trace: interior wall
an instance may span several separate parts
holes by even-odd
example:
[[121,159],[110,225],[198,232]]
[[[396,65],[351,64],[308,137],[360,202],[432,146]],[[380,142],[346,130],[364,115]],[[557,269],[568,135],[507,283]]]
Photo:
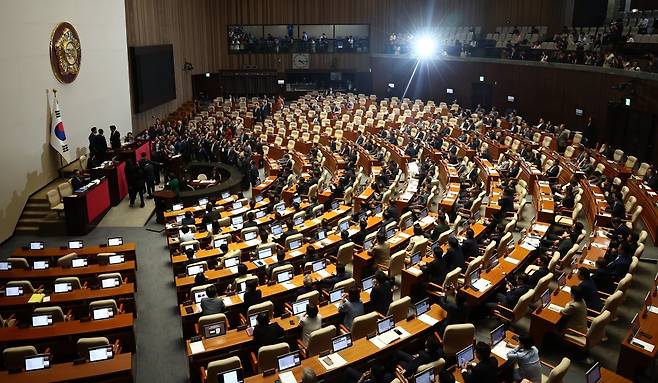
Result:
[[[596,71],[578,70],[578,67],[564,68],[540,64],[526,65],[516,62],[500,62],[496,63],[454,59],[456,60],[435,60],[421,65],[409,86],[407,97],[449,102],[456,100],[463,106],[472,108],[472,85],[479,82],[480,76],[484,76],[486,83],[492,85],[492,104],[503,112],[514,108],[529,122],[536,123],[542,117],[555,123],[564,123],[573,131],[582,131],[590,115],[595,128],[594,141],[608,142],[615,132],[609,130],[617,128],[607,124],[609,101],[622,101],[626,97],[632,98],[632,109],[658,116],[658,106],[655,102],[658,97],[658,81],[634,79],[627,76]],[[373,91],[381,97],[387,96],[388,83],[395,83],[396,96],[400,96],[410,78],[416,61],[402,58],[373,57]],[[651,157],[643,158],[654,163],[658,162],[658,152],[654,152]],[[575,108],[584,110],[584,116],[576,116]],[[658,135],[647,138],[651,142],[658,142]],[[454,89],[454,94],[447,95],[446,88]],[[508,95],[515,98],[513,104],[507,101]],[[633,135],[640,133],[633,131],[623,133]],[[626,84],[624,90],[619,89],[620,84]]]
[[[49,145],[50,116],[45,91],[56,87],[69,146],[79,153],[87,148],[87,137],[91,126],[108,129],[109,124],[115,124],[123,133],[132,129],[129,99],[128,74],[124,4],[123,0],[59,0],[55,2],[46,0],[3,0],[0,18],[0,44],[7,48],[0,51],[0,78],[3,94],[0,110],[2,117],[3,138],[1,156],[3,167],[3,185],[0,189],[0,241],[7,239],[11,234],[28,197],[56,177],[60,157]],[[58,23],[64,21],[70,22],[77,30],[81,41],[82,59],[80,74],[72,84],[60,84],[52,73],[49,55],[49,43],[52,32]]]

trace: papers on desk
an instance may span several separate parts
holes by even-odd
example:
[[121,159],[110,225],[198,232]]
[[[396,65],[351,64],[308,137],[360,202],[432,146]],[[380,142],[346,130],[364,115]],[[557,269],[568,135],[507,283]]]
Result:
[[258,238],[251,240],[243,242],[249,247],[251,247],[259,245],[261,242]]
[[473,283],[472,287],[473,287],[479,291],[484,291],[488,289],[491,285],[491,282],[485,279],[481,278],[474,283]]
[[428,216],[427,216],[420,220],[420,223],[423,225],[429,225],[433,223],[435,221],[434,217]]
[[650,312],[656,314],[658,314],[658,307],[654,306],[650,306],[646,309]]
[[324,279],[325,278],[327,278],[331,276],[331,274],[327,271],[323,269],[317,272],[318,275]]
[[45,296],[42,301],[44,303],[50,302],[51,299],[50,296]]
[[289,254],[292,258],[297,257],[303,254],[301,251],[297,250],[293,251],[292,250]]
[[297,287],[296,285],[290,282],[283,282],[281,285],[288,290],[289,290],[293,289]]
[[510,349],[507,346],[507,342],[503,340],[502,340],[491,349],[491,352],[495,355],[499,357],[504,360],[507,360],[507,354]]
[[648,352],[653,352],[655,346],[652,344],[641,340],[635,337],[631,340],[631,342],[630,343],[635,346],[637,346],[643,349]]
[[[333,353],[321,358],[319,358],[319,360],[323,367],[327,370],[329,370],[344,366],[344,365],[348,363],[337,353]],[[328,361],[330,361],[332,365],[329,365]]]
[[571,292],[571,288],[570,287],[565,285],[566,286],[562,286],[561,289],[561,290],[566,292],[569,293]]
[[191,353],[194,354],[200,353],[205,351],[205,348],[202,341],[198,341],[196,342],[191,342],[189,345]]
[[369,341],[375,345],[378,349],[384,349],[382,348],[386,347],[386,343],[379,339],[379,336],[371,337]]
[[439,322],[439,321],[426,313],[427,314],[423,314],[416,318],[423,322],[429,325],[429,326],[433,326]]
[[236,266],[232,266],[234,267],[229,267],[230,272],[233,274],[237,274],[238,272],[238,267]]
[[607,247],[606,245],[598,243],[594,242],[596,243],[592,243],[592,246],[599,249],[606,249]]
[[563,307],[550,303],[547,308],[552,311],[559,313],[563,308]]
[[45,294],[33,293],[35,294],[32,294],[28,301],[28,303],[38,303],[42,302],[42,301],[45,296]]
[[543,232],[548,230],[550,226],[550,225],[545,224],[541,223],[534,223],[531,229],[533,231],[538,231]]
[[263,261],[259,260],[254,260],[253,262],[256,266],[261,267],[265,266],[265,263]]
[[406,270],[416,276],[417,276],[423,273],[422,272],[421,270],[414,266],[409,268]]
[[585,265],[591,266],[595,266],[595,262],[588,259],[583,259],[582,262]]
[[532,251],[538,248],[540,244],[540,240],[535,238],[531,238],[525,237],[521,245],[521,247],[527,250]]
[[401,232],[397,235],[400,237],[404,239],[407,239],[411,237],[411,235],[405,232]]
[[281,373],[279,375],[279,379],[281,383],[297,383],[297,381],[294,375],[291,371],[287,371],[289,372]]
[[200,312],[202,311],[201,304],[199,303],[195,303],[195,305],[194,305],[196,309],[196,311]]
[[233,301],[232,301],[231,297],[225,297],[221,300],[223,300],[224,305],[228,307],[229,306],[233,305]]
[[520,261],[514,258],[509,257],[505,257],[504,260],[509,263],[516,264],[514,265],[519,264]]

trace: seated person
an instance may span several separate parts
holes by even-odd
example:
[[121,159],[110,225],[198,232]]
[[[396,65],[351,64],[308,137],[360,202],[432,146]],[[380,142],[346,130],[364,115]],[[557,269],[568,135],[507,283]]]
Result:
[[491,347],[486,343],[482,342],[478,342],[475,347],[475,352],[478,362],[477,364],[473,363],[469,364],[466,368],[462,370],[462,374],[465,383],[498,383],[498,363],[496,358],[491,355]]
[[201,314],[202,316],[207,315],[222,313],[225,311],[225,306],[224,302],[222,298],[217,296],[218,295],[216,285],[211,285],[206,288],[206,293],[207,297],[202,299],[200,303],[201,309],[202,310]]
[[437,302],[446,312],[447,314],[445,318],[438,327],[439,334],[443,334],[445,328],[449,325],[466,323],[467,315],[465,304],[466,304],[467,296],[460,291],[455,296],[455,301],[454,303],[448,300],[445,294],[440,297]]
[[193,215],[191,211],[187,211],[184,213],[184,217],[181,222],[182,225],[195,225],[195,220]]
[[529,274],[529,285],[533,287],[537,285],[538,281],[545,276],[549,274],[548,264],[550,260],[546,254],[542,254],[536,259],[535,264],[528,267],[529,271],[528,276]]
[[606,270],[607,270],[612,274],[615,281],[619,281],[628,271],[632,260],[632,257],[627,251],[628,246],[624,243],[620,243],[616,250],[616,257],[606,266]]
[[423,348],[413,355],[403,351],[396,351],[396,357],[398,363],[404,370],[404,376],[410,378],[417,372],[419,366],[436,361],[442,356],[441,346],[435,337],[431,336],[426,338]]
[[465,259],[471,259],[477,257],[479,254],[479,248],[477,240],[475,240],[474,235],[474,231],[469,226],[465,233],[466,237],[461,246],[462,254]]
[[571,300],[561,311],[562,317],[560,323],[561,326],[567,330],[571,329],[586,335],[588,329],[587,324],[587,307],[583,297],[582,290],[577,286],[573,286],[570,290]]
[[253,219],[255,219],[255,215],[253,211],[249,211],[246,215],[247,221],[243,223],[243,228],[256,227],[258,226],[258,223]]
[[608,294],[612,294],[616,287],[614,282],[612,273],[607,269],[607,261],[602,257],[595,261],[596,269],[591,277],[595,284],[598,290],[604,292]]
[[538,354],[538,350],[534,345],[532,337],[528,335],[523,335],[519,337],[519,345],[507,353],[507,357],[508,363],[513,363],[517,365],[513,372],[513,377],[516,383],[526,379],[533,383],[542,383],[542,376],[540,359]]
[[438,285],[442,285],[448,272],[447,268],[447,264],[444,258],[444,253],[443,249],[439,246],[435,246],[432,251],[433,253],[433,260],[427,264],[425,268],[429,274],[430,281]]
[[431,240],[435,241],[439,238],[441,234],[449,230],[450,230],[450,226],[448,222],[447,217],[445,213],[440,213],[436,223],[436,225],[429,236]]
[[462,251],[458,241],[455,237],[451,236],[448,240],[448,250],[445,257],[448,273],[458,267],[462,268],[463,271],[466,271],[465,266],[466,266]]
[[602,307],[603,303],[599,295],[597,287],[594,281],[591,277],[591,274],[589,269],[582,267],[578,269],[577,275],[581,283],[577,286],[582,290],[583,298],[588,308],[590,308],[596,311],[600,311]]
[[355,244],[359,246],[363,246],[365,239],[366,235],[368,234],[366,230],[367,228],[367,222],[368,224],[367,218],[366,218],[359,220],[359,231],[352,236],[351,241]]
[[312,303],[309,303],[306,308],[306,311],[300,319],[299,324],[302,330],[302,339],[305,346],[309,346],[308,345],[310,338],[312,332],[321,328],[322,326],[322,317],[319,313],[318,306]]
[[374,258],[374,263],[375,267],[382,265],[388,268],[390,261],[390,246],[387,241],[385,232],[381,230],[376,235],[376,245],[367,252]]
[[375,271],[375,283],[370,294],[370,297],[372,304],[374,310],[385,316],[393,299],[392,286],[391,282],[386,274],[380,270]]
[[258,289],[258,281],[254,279],[246,281],[246,290],[244,294],[243,299],[244,304],[243,306],[244,314],[246,314],[249,307],[258,304],[262,302],[262,291]]
[[189,227],[185,226],[184,226],[180,229],[181,233],[179,239],[181,243],[191,241],[195,239],[194,233],[192,233]]
[[291,263],[285,261],[286,255],[285,251],[282,249],[278,248],[277,250],[276,257],[277,261],[267,266],[266,267],[268,278],[269,279],[273,278],[272,277],[272,271],[277,267],[286,265]]
[[[509,309],[513,309],[518,302],[521,297],[530,290],[531,286],[529,284],[529,277],[526,273],[521,273],[516,276],[514,283],[507,282],[504,291],[496,293],[496,299],[499,304],[508,308]],[[494,305],[489,307],[495,307],[495,303]]]
[[253,339],[256,350],[261,347],[275,344],[281,341],[284,335],[283,329],[276,323],[270,323],[270,318],[268,312],[261,312],[257,317],[257,323],[253,330]]
[[354,318],[364,314],[364,306],[360,299],[360,292],[358,287],[352,286],[347,294],[343,294],[342,302],[339,307],[339,312],[343,314],[343,325],[349,330],[351,330],[352,325]]
[[336,274],[319,282],[320,286],[325,288],[330,289],[337,283],[352,277],[352,274],[346,270],[344,264],[336,264]]

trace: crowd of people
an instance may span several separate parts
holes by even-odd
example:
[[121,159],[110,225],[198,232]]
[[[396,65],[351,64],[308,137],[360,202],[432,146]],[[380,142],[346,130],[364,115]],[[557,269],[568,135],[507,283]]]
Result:
[[241,26],[233,26],[229,27],[228,36],[230,51],[235,52],[258,52],[281,53],[314,53],[337,52],[368,52],[369,43],[369,39],[352,35],[338,36],[328,35],[323,32],[316,36],[308,33],[302,30],[299,37],[295,37],[294,29],[294,25],[287,25],[287,34],[278,36],[268,33],[261,37],[255,36],[247,31]]

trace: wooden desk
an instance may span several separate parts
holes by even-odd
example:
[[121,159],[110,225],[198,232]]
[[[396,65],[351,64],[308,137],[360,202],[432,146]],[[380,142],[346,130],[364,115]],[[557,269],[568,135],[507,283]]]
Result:
[[88,233],[99,223],[111,206],[109,186],[107,178],[102,178],[98,184],[91,186],[83,192],[78,192],[74,191],[73,195],[63,198],[67,232],[70,235],[82,235]]
[[[655,345],[651,352],[629,342],[631,334],[630,328],[621,345],[617,367],[617,373],[629,379],[636,379],[637,375],[646,368],[654,363],[657,353],[658,345],[656,345],[658,338],[658,314],[646,311],[647,304],[643,304],[638,316],[640,323],[640,328],[637,337],[639,340]],[[650,305],[654,307],[658,306],[658,296],[654,294],[650,298]],[[653,281],[655,285],[658,281]],[[654,286],[653,291],[657,291]]]
[[95,382],[99,381],[108,382],[117,382],[127,383],[132,382],[132,353],[122,353],[116,355],[110,360],[101,361],[90,363],[79,364],[67,363],[59,363],[51,365],[48,369],[11,374],[6,371],[0,371],[0,380],[5,383],[49,383],[82,382]]
[[27,258],[29,262],[31,259],[50,260],[52,265],[56,264],[56,260],[60,257],[64,256],[73,252],[77,253],[81,257],[93,257],[100,253],[110,253],[123,254],[126,260],[132,260],[136,261],[135,253],[136,249],[135,243],[124,243],[123,245],[117,246],[86,246],[80,249],[73,249],[53,247],[45,248],[42,250],[32,250],[20,248],[14,250],[11,256],[14,257],[18,257]]
[[269,189],[270,189],[277,177],[275,175],[271,175],[261,182],[261,183],[254,187],[252,187],[252,195],[254,199],[258,195],[266,193]]
[[119,264],[111,264],[105,265],[91,264],[85,267],[73,268],[52,267],[44,270],[24,270],[18,269],[0,272],[0,280],[29,280],[33,282],[40,281],[53,281],[57,278],[62,277],[93,277],[99,274],[116,272],[121,273],[123,277],[128,277],[130,281],[135,282],[135,261],[126,261]]
[[553,195],[548,181],[544,181],[534,180],[533,196],[533,200],[537,214],[535,219],[540,222],[548,222],[552,223],[554,221],[555,211],[555,205]]
[[627,184],[629,188],[629,194],[635,196],[637,199],[637,204],[642,206],[643,210],[641,216],[643,222],[654,243],[658,243],[658,192],[649,188],[649,187],[643,184],[640,180],[634,179],[630,179]]

